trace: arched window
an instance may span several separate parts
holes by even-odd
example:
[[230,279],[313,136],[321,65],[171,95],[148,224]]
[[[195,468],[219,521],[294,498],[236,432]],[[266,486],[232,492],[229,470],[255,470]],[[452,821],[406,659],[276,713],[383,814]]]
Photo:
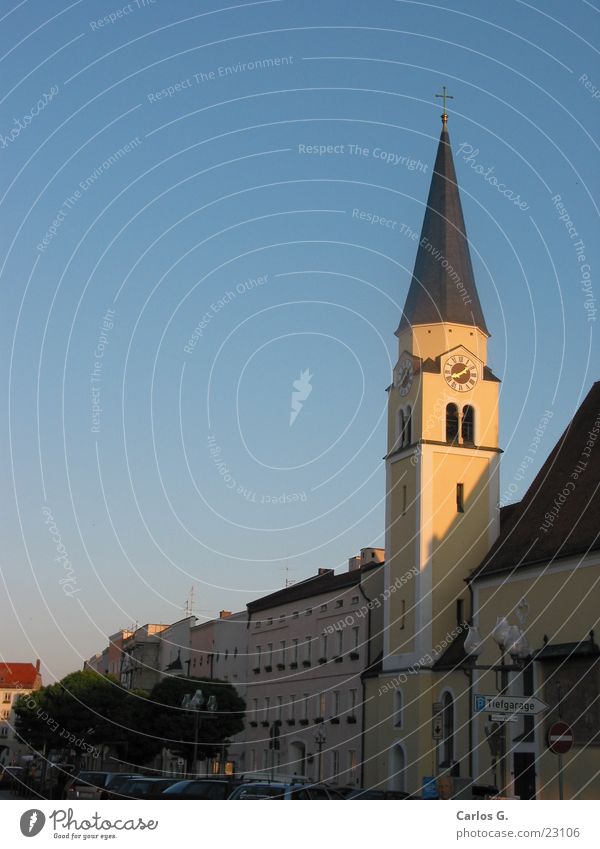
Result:
[[462,441],[466,443],[474,443],[474,424],[475,416],[474,407],[467,405],[463,407],[461,427],[461,431]]
[[412,411],[410,406],[408,406],[405,414],[404,435],[403,444],[410,445],[412,440],[411,425],[411,415]]
[[398,416],[398,421],[397,444],[398,447],[402,446],[404,437],[404,430],[405,424],[404,411],[399,409]]
[[451,403],[446,406],[446,440],[449,442],[458,442],[459,424],[459,419],[458,408],[456,404]]
[[442,720],[442,731],[443,735],[442,744],[442,761],[440,765],[447,767],[451,766],[454,760],[454,702],[451,694],[447,691],[443,694],[442,703],[443,707]]

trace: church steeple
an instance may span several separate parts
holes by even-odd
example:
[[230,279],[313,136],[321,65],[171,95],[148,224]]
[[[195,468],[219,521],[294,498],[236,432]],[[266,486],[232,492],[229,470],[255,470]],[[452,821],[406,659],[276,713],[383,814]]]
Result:
[[477,328],[489,336],[475,283],[447,124],[448,117],[444,108],[441,134],[412,278],[397,334],[415,325],[446,323],[468,325]]

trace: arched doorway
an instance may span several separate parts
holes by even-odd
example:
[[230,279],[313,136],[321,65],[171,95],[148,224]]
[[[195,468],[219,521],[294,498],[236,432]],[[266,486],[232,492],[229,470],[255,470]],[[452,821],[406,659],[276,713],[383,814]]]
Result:
[[300,741],[295,741],[290,744],[290,772],[294,775],[302,776],[306,775],[306,744]]
[[394,791],[405,792],[406,781],[405,778],[405,768],[406,764],[404,748],[399,742],[392,747],[390,754],[390,769],[388,783],[388,789]]

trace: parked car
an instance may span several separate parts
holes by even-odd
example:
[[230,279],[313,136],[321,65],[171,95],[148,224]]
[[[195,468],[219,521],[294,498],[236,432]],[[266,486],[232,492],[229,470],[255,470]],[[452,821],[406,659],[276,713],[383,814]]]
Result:
[[336,789],[320,784],[305,784],[262,781],[253,781],[242,784],[231,793],[228,799],[239,800],[329,800],[335,799],[340,800],[344,798]]
[[226,779],[191,779],[179,781],[164,790],[159,798],[166,799],[194,800],[195,799],[204,800],[208,799],[213,800],[224,800],[229,798],[231,792],[236,786],[236,782]]
[[399,791],[392,791],[366,788],[364,789],[356,789],[346,796],[346,799],[351,800],[355,799],[364,800],[392,800],[405,799],[409,798],[409,794]]
[[154,799],[161,798],[162,792],[179,780],[177,779],[146,776],[140,776],[127,779],[121,786],[119,792],[119,798],[126,799]]
[[109,798],[104,793],[115,779],[123,780],[134,776],[130,773],[127,774],[104,771],[82,771],[68,781],[65,787],[65,799],[92,799]]
[[24,769],[20,766],[1,766],[0,779],[2,789],[14,789],[21,781],[24,776]]

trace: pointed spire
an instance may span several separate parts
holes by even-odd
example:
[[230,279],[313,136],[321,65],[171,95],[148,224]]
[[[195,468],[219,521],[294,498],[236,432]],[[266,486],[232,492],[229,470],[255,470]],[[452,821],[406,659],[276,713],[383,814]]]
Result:
[[448,117],[445,108],[442,117],[442,129],[412,278],[397,334],[413,325],[447,322],[474,326],[489,335],[476,288],[447,126]]

